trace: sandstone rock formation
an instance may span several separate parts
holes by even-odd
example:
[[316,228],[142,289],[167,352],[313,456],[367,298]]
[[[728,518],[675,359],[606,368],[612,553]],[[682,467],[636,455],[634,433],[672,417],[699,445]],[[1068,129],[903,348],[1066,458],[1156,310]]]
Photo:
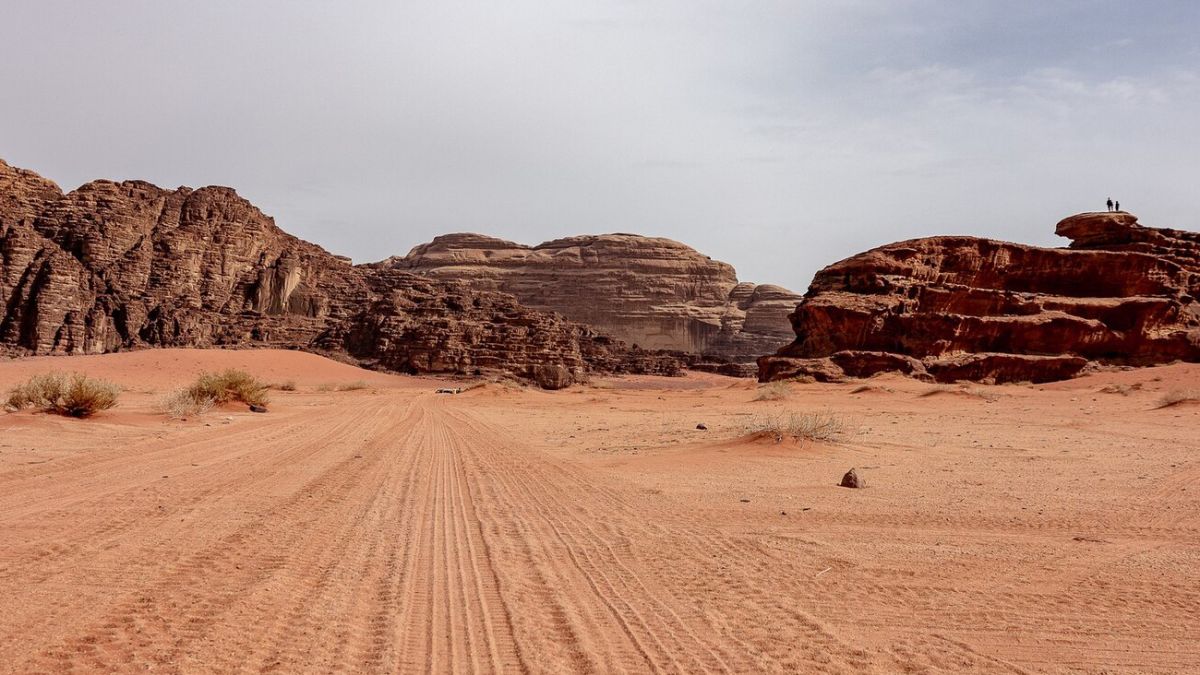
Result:
[[362,267],[374,292],[361,309],[314,338],[309,346],[317,351],[346,352],[358,359],[362,365],[407,373],[447,373],[478,375],[490,372],[504,372],[532,380],[546,389],[559,389],[587,378],[588,372],[681,375],[682,361],[671,355],[634,348],[553,313],[532,310],[518,303],[511,295],[474,289],[465,284],[432,280],[399,271]]
[[407,256],[391,258],[379,264],[385,267],[416,272],[433,278],[463,280],[477,288],[511,293],[525,306],[557,312],[572,320],[591,325],[615,337],[648,348],[713,355],[725,361],[748,362],[785,344],[793,336],[787,317],[801,298],[783,287],[738,282],[733,268],[670,239],[621,234],[567,237],[531,247],[477,234],[450,234],[414,248]]
[[141,181],[94,181],[66,194],[50,181],[0,162],[0,353],[67,354],[97,353],[143,346],[282,346],[344,353],[376,366],[406,372],[470,373],[505,370],[549,387],[566,386],[593,371],[677,373],[681,363],[673,357],[636,350],[561,317],[522,306],[509,296],[372,266],[360,266],[281,231],[272,220],[231,189],[222,187],[163,189]]
[[824,380],[892,371],[938,380],[1050,381],[1072,377],[1091,363],[1135,365],[1200,359],[1200,234],[1139,226],[1135,217],[1126,213],[1085,213],[1060,221],[1056,233],[1074,240],[1068,249],[1050,249],[970,237],[938,237],[893,243],[844,260],[820,271],[791,318],[796,337],[793,343],[759,361],[759,378],[765,381],[805,374]]

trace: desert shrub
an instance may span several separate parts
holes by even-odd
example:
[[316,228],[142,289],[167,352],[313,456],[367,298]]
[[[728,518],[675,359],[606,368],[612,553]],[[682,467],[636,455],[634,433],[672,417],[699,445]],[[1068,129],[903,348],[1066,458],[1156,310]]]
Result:
[[964,387],[963,392],[965,395],[985,400],[985,401],[992,402],[999,400],[1001,398],[1001,394],[991,389],[984,387]]
[[755,419],[747,427],[746,431],[751,435],[768,437],[777,442],[789,439],[824,442],[836,442],[844,439],[849,434],[849,428],[844,419],[830,412],[815,412],[797,413],[793,412],[785,416],[768,416]]
[[894,392],[894,389],[882,385],[866,383],[857,386],[848,393],[853,394],[857,394],[873,392],[879,392],[890,393]]
[[759,388],[757,394],[753,400],[756,401],[774,401],[786,399],[791,394],[787,385],[781,382],[772,382]]
[[1159,402],[1159,408],[1169,407],[1186,403],[1200,403],[1200,389],[1189,389],[1185,390],[1173,390],[1163,395]]
[[476,386],[485,386],[498,388],[513,391],[527,389],[527,382],[511,377],[494,377],[480,383]]
[[200,415],[211,409],[217,403],[211,398],[196,398],[189,389],[180,389],[169,394],[160,401],[160,410],[173,419],[182,419]]
[[356,381],[340,383],[322,383],[316,387],[318,392],[338,392],[362,390],[368,388],[369,384],[361,379]]
[[6,399],[6,407],[16,410],[32,408],[45,412],[81,418],[89,417],[97,412],[115,407],[120,391],[118,385],[81,374],[47,373],[33,376],[26,382],[13,388]]
[[272,388],[282,391],[297,391],[297,386],[294,380],[289,380],[283,382],[272,384]]
[[921,397],[929,397],[941,394],[956,394],[981,399],[990,402],[998,400],[1000,395],[983,387],[962,385],[955,386],[945,385],[936,385],[918,395]]
[[195,402],[211,401],[215,404],[238,401],[251,405],[264,406],[268,401],[268,385],[247,373],[233,368],[217,373],[207,372],[202,374],[184,390]]

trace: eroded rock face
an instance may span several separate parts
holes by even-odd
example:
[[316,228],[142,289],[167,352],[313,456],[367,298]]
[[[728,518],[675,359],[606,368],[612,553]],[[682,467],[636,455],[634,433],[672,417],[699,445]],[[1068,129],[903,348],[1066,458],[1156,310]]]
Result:
[[547,389],[559,389],[587,379],[590,373],[625,373],[675,376],[681,374],[682,361],[668,354],[650,353],[599,334],[592,329],[552,313],[530,310],[505,293],[480,291],[462,283],[436,281],[403,272],[363,268],[369,271],[369,282],[377,291],[361,310],[337,322],[313,340],[310,346],[319,351],[346,352],[367,366],[408,373],[451,373],[470,376],[500,371],[526,378]]
[[679,360],[636,350],[555,315],[526,308],[509,296],[372,266],[352,266],[349,260],[282,232],[271,219],[228,187],[163,189],[142,181],[93,181],[65,195],[50,181],[0,161],[0,296],[4,301],[0,318],[0,351],[9,353],[58,354],[98,353],[142,346],[270,346],[314,349],[345,353],[376,366],[408,372],[466,373],[508,371],[553,386],[565,386],[595,371],[678,373]]
[[1057,232],[1074,240],[1069,249],[1050,249],[969,237],[937,237],[895,243],[846,259],[819,272],[791,319],[797,337],[792,344],[759,361],[759,379],[781,379],[816,368],[813,359],[828,359],[847,375],[862,376],[889,369],[938,380],[1050,381],[1074,376],[1091,363],[1145,365],[1200,358],[1200,234],[1142,227],[1126,213],[1094,213],[1076,215],[1059,223]]
[[648,348],[712,354],[728,361],[746,362],[777,349],[793,337],[787,318],[800,297],[782,287],[738,282],[733,268],[672,240],[623,234],[568,237],[531,247],[477,234],[450,234],[414,248],[407,256],[388,259],[379,265],[419,273],[433,278],[462,280],[477,288],[507,292],[529,307],[558,312],[569,319],[590,325],[618,338]]

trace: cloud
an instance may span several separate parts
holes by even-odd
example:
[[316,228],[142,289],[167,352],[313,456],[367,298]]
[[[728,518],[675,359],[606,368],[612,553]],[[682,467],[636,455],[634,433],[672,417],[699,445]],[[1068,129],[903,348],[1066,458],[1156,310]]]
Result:
[[1192,187],[1200,151],[1193,128],[1200,109],[1200,4],[1161,2],[1152,11],[1108,0],[1066,0],[1025,5],[977,0],[949,3],[930,0],[753,3],[584,1],[576,3],[362,2],[351,5],[311,2],[203,3],[182,14],[172,4],[119,0],[102,6],[50,0],[8,7],[0,35],[6,46],[6,67],[0,70],[0,125],[6,132],[0,155],[70,186],[94,177],[143,178],[165,185],[232,184],[290,231],[360,260],[383,258],[448,231],[472,230],[530,243],[583,232],[634,231],[677,238],[736,266],[743,278],[804,288],[816,269],[846,255],[893,240],[936,233],[968,233],[1052,244],[1055,220],[1118,195],[1149,224],[1198,227]]

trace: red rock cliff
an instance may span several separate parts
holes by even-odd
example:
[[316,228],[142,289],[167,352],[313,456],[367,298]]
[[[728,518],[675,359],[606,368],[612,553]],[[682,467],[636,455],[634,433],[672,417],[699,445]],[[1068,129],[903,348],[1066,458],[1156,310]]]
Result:
[[890,244],[836,263],[819,272],[791,319],[797,339],[774,355],[759,359],[759,378],[767,381],[807,373],[826,379],[892,369],[940,380],[1046,381],[1073,376],[1090,363],[1139,365],[1200,358],[1200,235],[1184,231],[1141,227],[1133,215],[1125,213],[1086,213],[1060,221],[1056,232],[1074,241],[1068,249],[1050,249],[969,237],[934,237]]
[[667,239],[626,234],[588,235],[559,239],[531,247],[477,234],[450,234],[414,248],[407,256],[388,259],[380,265],[415,272],[435,278],[461,280],[477,288],[509,292],[527,306],[558,312],[572,320],[591,325],[618,338],[649,348],[712,354],[733,361],[750,361],[785,344],[793,336],[787,318],[800,296],[778,286],[739,283],[731,265],[714,260],[681,243]]
[[51,181],[0,162],[0,352],[47,354],[97,353],[142,346],[279,346],[343,352],[376,366],[408,372],[510,372],[555,388],[583,378],[590,370],[674,373],[680,368],[676,359],[635,350],[554,314],[528,309],[506,295],[367,266],[360,266],[281,231],[272,220],[231,189],[220,187],[165,189],[140,181],[93,181],[65,195]]

